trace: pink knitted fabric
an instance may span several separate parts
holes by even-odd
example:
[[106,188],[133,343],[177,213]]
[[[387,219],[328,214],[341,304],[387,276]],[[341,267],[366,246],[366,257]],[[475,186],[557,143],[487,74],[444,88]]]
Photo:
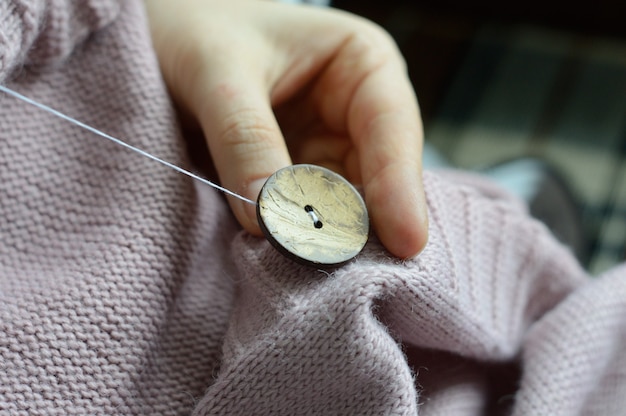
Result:
[[[560,246],[542,225],[530,219],[520,204],[480,178],[457,172],[424,174],[430,217],[430,242],[422,254],[407,262],[392,258],[373,236],[358,259],[338,270],[322,271],[300,266],[279,255],[266,240],[254,238],[241,231],[232,217],[222,195],[183,176],[0,93],[0,415],[214,415],[416,415],[619,415],[626,410],[626,265],[590,280],[566,249]],[[6,0],[0,4],[0,83],[177,164],[189,167],[188,151],[153,56],[141,1],[65,0]]]

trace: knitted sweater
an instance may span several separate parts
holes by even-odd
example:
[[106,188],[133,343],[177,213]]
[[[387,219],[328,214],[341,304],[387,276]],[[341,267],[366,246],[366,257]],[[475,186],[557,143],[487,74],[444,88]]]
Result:
[[[522,205],[483,179],[460,172],[426,172],[424,178],[430,217],[430,240],[425,250],[412,260],[400,261],[389,255],[373,236],[355,261],[335,270],[323,271],[298,265],[280,255],[267,241],[248,235],[237,226],[222,195],[186,177],[0,93],[0,415],[183,415],[237,414],[246,415],[466,415],[489,414],[536,415],[609,415],[626,414],[626,265],[591,280],[564,247],[560,246],[542,225],[530,219]],[[0,3],[0,83],[181,166],[191,167],[188,149],[158,70],[140,0],[6,0]]]

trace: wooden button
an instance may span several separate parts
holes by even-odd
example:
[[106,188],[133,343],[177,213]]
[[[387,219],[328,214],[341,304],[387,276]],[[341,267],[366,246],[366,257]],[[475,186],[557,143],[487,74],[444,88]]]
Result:
[[344,178],[328,169],[313,165],[294,165],[280,170],[268,178],[259,195],[257,203],[257,215],[261,229],[271,244],[286,256],[300,263],[313,266],[338,266],[354,258],[362,249],[367,242],[369,230],[369,221],[366,206],[358,191]]

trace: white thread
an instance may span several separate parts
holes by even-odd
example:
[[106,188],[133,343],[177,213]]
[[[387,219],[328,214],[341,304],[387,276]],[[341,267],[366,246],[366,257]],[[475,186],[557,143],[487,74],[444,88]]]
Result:
[[256,201],[251,200],[201,177],[189,171],[175,165],[136,147],[96,129],[88,125],[45,105],[18,93],[0,84],[0,90],[14,97],[67,121],[111,141],[117,144],[142,155],[166,166],[201,182],[229,195],[233,196],[245,202],[253,205],[257,205]]
[[322,228],[323,225],[319,218],[314,211],[313,207],[309,205],[305,205],[304,209],[308,214],[311,218],[313,222],[315,228]]
[[319,218],[317,216],[314,211],[310,210],[312,211],[308,211],[309,216],[310,216],[314,223],[318,223],[319,222]]

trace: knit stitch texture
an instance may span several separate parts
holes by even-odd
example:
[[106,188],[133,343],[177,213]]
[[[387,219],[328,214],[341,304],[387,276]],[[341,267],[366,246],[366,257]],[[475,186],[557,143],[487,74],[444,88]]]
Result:
[[[536,415],[619,415],[626,407],[626,264],[592,280],[543,225],[529,218],[523,205],[480,177],[460,172],[424,173],[430,220],[430,239],[427,248],[416,258],[402,262],[390,256],[373,236],[358,259],[336,270],[323,271],[301,266],[281,256],[268,242],[241,232],[222,195],[186,177],[0,93],[0,415],[466,415],[489,414]],[[176,164],[191,168],[187,147],[153,53],[141,1],[60,1],[11,0],[0,3],[0,83]]]

